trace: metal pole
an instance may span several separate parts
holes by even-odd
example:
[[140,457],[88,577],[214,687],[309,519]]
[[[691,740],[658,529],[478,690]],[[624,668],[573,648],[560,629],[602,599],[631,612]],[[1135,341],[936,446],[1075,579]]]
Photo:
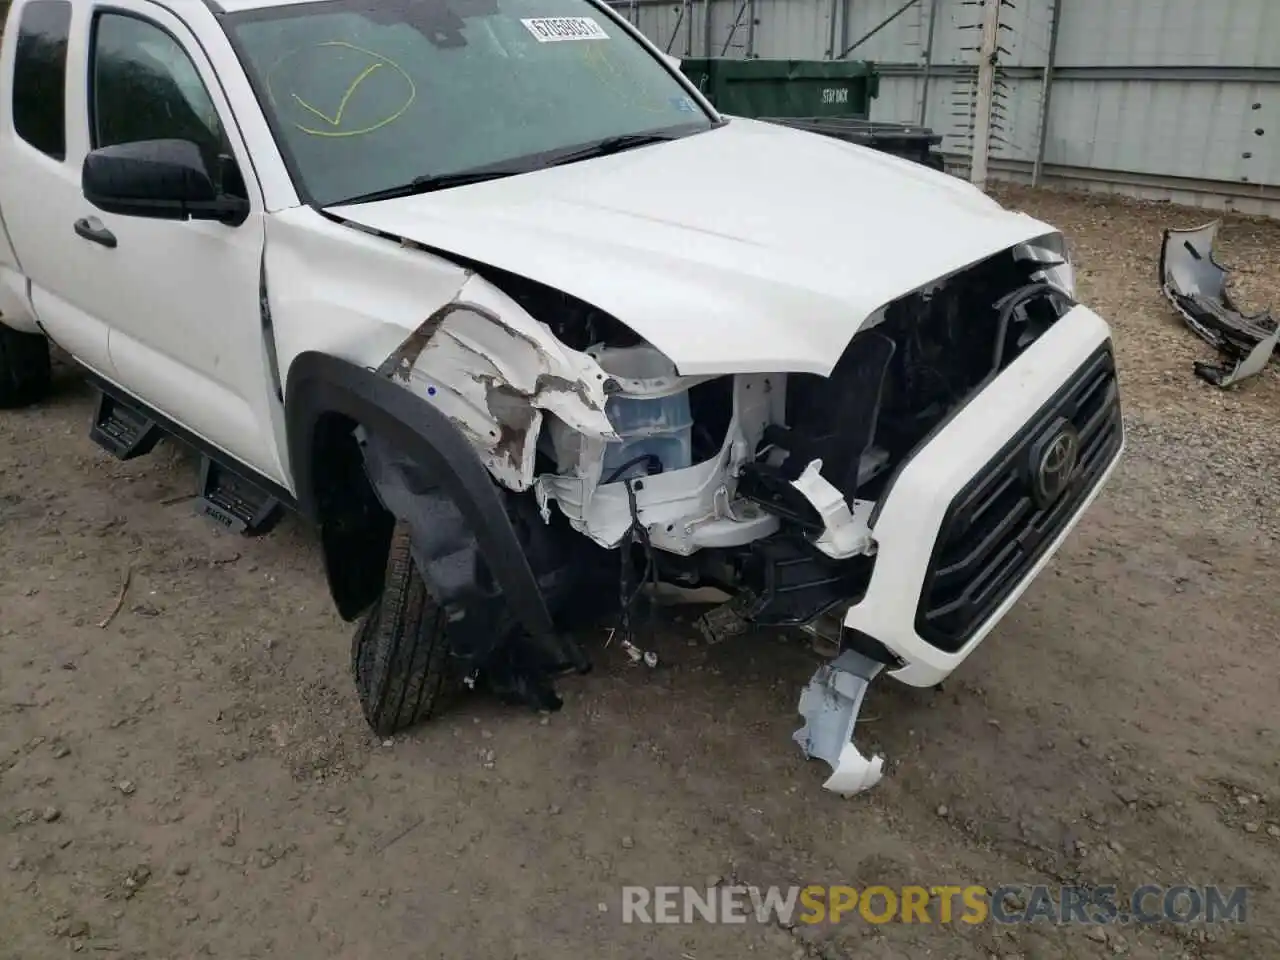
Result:
[[747,43],[745,53],[746,58],[753,58],[755,55],[755,30],[757,19],[757,5],[756,0],[749,0],[749,10],[748,15],[749,19],[748,26]]
[[827,59],[833,59],[836,47],[837,15],[838,6],[841,0],[831,0],[829,17],[830,16],[828,43],[825,55]]
[[709,59],[711,56],[711,33],[713,14],[713,0],[704,0],[705,5],[704,16],[704,57]]
[[930,81],[932,72],[935,31],[938,16],[940,0],[932,0],[929,17],[922,83],[922,95],[919,122],[921,126],[926,126]]
[[730,30],[722,47],[720,54],[721,58],[725,56],[748,5],[748,0],[742,0]]
[[973,140],[973,152],[970,175],[971,182],[985,191],[987,178],[999,30],[999,22],[1002,0],[983,0],[983,26],[981,43]]
[[685,42],[684,57],[688,58],[692,56],[693,28],[694,12],[694,4],[697,0],[685,0],[688,6],[688,15],[686,19],[685,26],[686,31]]
[[682,0],[678,16],[670,37],[665,47],[665,52],[669,54],[678,34],[685,17],[686,9],[688,5],[688,0]]
[[854,0],[842,0],[841,7],[840,30],[840,49],[843,49],[848,43],[849,33],[850,5]]
[[919,0],[908,0],[904,5],[844,50],[840,55],[841,60],[855,49],[873,37],[913,6]]
[[1038,134],[1037,153],[1032,172],[1032,187],[1038,187],[1047,148],[1047,125],[1049,121],[1049,111],[1053,85],[1053,74],[1056,63],[1062,4],[1060,0],[1050,0],[1052,7],[1052,14],[1049,45],[1042,83],[1042,94]]

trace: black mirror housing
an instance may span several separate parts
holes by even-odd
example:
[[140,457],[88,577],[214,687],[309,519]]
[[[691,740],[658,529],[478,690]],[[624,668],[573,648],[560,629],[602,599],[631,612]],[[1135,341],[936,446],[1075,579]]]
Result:
[[89,202],[104,212],[151,218],[181,220],[192,219],[215,220],[231,225],[242,223],[248,216],[249,203],[241,198],[218,194],[197,145],[189,141],[169,139],[142,141],[99,148],[86,155],[82,169],[82,191]]

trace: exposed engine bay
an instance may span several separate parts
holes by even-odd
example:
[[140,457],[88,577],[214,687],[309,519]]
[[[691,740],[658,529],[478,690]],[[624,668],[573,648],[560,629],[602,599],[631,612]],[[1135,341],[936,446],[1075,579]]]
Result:
[[[879,761],[867,764],[847,740],[862,692],[879,668],[895,666],[895,655],[869,636],[822,629],[823,617],[860,601],[876,567],[876,510],[900,471],[932,434],[1074,306],[1072,277],[1059,234],[1006,250],[889,303],[861,326],[828,376],[788,372],[682,376],[668,358],[611,316],[546,285],[478,265],[475,273],[538,323],[510,329],[496,303],[458,297],[431,317],[385,363],[380,372],[432,397],[471,441],[503,491],[509,517],[558,631],[613,616],[623,645],[635,651],[633,623],[648,586],[715,587],[732,599],[703,618],[702,630],[725,636],[756,626],[798,627],[830,642],[829,655],[857,665],[857,675],[835,665],[811,684],[801,707],[808,723],[796,736],[808,755],[824,757],[838,769],[828,786],[862,790],[879,778]],[[476,674],[503,664],[503,686],[543,708],[558,702],[545,679],[565,665],[543,651],[519,656],[503,651],[495,585],[453,511],[409,463],[393,467],[394,453],[377,437],[361,437],[367,471],[384,505],[412,527],[415,559],[431,575],[439,602],[477,610],[456,619],[455,654]],[[513,332],[518,349],[506,355],[490,346],[495,329]]]
[[788,610],[757,608],[749,619],[772,623],[806,623],[837,599],[850,599],[851,584],[829,564],[875,554],[870,525],[875,505],[898,469],[933,430],[1047,330],[1074,303],[1058,272],[1067,268],[1061,249],[1051,244],[1010,249],[887,305],[853,338],[829,377],[791,373],[682,378],[671,363],[617,322],[562,294],[509,276],[492,278],[564,342],[595,360],[606,375],[606,411],[618,439],[586,435],[548,416],[539,439],[534,492],[544,521],[558,510],[575,529],[609,550],[642,535],[647,546],[668,556],[657,562],[663,578],[740,588],[761,563],[761,553],[808,557],[824,568],[818,579],[828,585],[804,603],[789,601]]

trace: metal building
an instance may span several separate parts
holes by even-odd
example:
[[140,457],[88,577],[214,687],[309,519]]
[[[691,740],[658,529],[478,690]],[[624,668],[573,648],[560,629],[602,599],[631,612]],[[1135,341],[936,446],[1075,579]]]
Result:
[[[922,122],[944,135],[943,148],[957,168],[969,169],[977,140],[986,140],[990,177],[1041,181],[1280,216],[1280,0],[805,0],[803,0],[612,0],[612,5],[662,47],[677,55],[823,59],[844,56],[877,61],[883,73],[880,95],[871,108],[874,119]],[[980,80],[985,20],[995,53],[985,97]]]

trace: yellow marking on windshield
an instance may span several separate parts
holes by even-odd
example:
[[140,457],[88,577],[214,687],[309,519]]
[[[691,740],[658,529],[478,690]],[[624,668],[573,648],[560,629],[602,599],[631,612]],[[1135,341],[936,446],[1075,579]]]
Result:
[[330,117],[315,107],[305,101],[295,93],[291,93],[292,98],[302,107],[336,127],[340,125],[346,106],[354,92],[367,77],[382,66],[382,62],[374,62],[360,74],[356,78],[351,84],[339,102],[336,114]]
[[[409,108],[416,98],[416,85],[405,69],[387,56],[345,41],[333,40],[297,48],[281,56],[267,73],[268,95],[273,103],[277,103],[273,80],[282,64],[307,49],[345,48],[367,56],[373,61],[349,84],[337,106],[335,114],[331,116],[308,102],[295,92],[290,91],[289,98],[300,107],[329,125],[327,129],[311,127],[295,120],[291,122],[295,128],[309,135],[327,137],[353,137],[369,134],[399,119]],[[368,123],[354,129],[341,129],[346,109],[355,92],[367,78],[384,65],[389,67],[404,79],[407,94],[403,102],[390,113],[373,123]]]

